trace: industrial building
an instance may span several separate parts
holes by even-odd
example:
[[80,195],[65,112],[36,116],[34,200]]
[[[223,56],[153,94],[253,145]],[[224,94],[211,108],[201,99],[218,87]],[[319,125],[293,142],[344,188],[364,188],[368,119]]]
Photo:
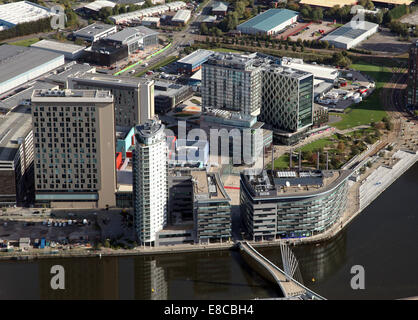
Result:
[[183,85],[167,82],[159,81],[155,81],[154,99],[155,111],[157,113],[164,113],[170,110],[193,95],[193,90],[191,86]]
[[64,64],[64,55],[35,48],[17,46],[4,44],[6,45],[0,46],[0,94],[4,93],[30,81]]
[[17,25],[17,24],[31,22],[51,17],[55,14],[47,8],[35,3],[27,1],[17,1],[19,2],[14,2],[0,5],[0,30],[5,29],[11,28]]
[[32,103],[35,185],[35,203],[40,204],[45,204],[55,208],[105,208],[115,206],[116,177],[115,162],[115,135],[113,97],[109,91],[79,90],[35,90],[31,99]]
[[409,62],[408,66],[409,74],[408,78],[407,97],[407,105],[411,107],[418,107],[418,39],[410,46],[409,53]]
[[116,26],[112,25],[93,23],[77,31],[73,31],[73,37],[76,38],[81,39],[85,41],[91,42],[95,42],[117,32],[117,30]]
[[200,69],[203,63],[205,63],[208,59],[214,52],[209,50],[199,49],[182,58],[176,62],[177,70],[178,72],[191,74],[196,71]]
[[249,169],[242,173],[240,179],[240,203],[241,211],[244,217],[244,223],[248,235],[256,241],[269,239],[306,237],[321,233],[332,227],[342,215],[346,208],[347,203],[348,185],[347,181],[352,172],[348,170],[334,171],[308,171],[304,170],[284,171],[263,171],[259,174],[253,172]]
[[167,180],[167,153],[166,138],[164,130],[165,126],[156,117],[144,123],[135,127],[135,148],[133,154],[133,186],[134,208],[134,225],[137,237],[141,244],[146,244],[151,245],[155,243],[157,232],[161,231],[167,223],[167,203],[168,199]]
[[311,64],[304,63],[303,59],[286,57],[283,57],[280,62],[281,65],[285,67],[313,74],[315,80],[322,80],[331,83],[333,83],[337,81],[340,74],[340,71],[336,68],[328,66]]
[[111,75],[92,73],[87,73],[78,77],[69,78],[67,87],[73,89],[107,90],[111,92],[114,97],[114,105],[115,111],[114,113],[115,125],[118,126],[130,128],[136,125],[154,117],[154,81],[135,77],[115,77]]
[[275,35],[286,27],[292,24],[297,22],[298,12],[286,9],[270,9],[237,26],[237,30],[243,33],[257,35],[255,34],[271,35]]
[[82,11],[86,14],[88,15],[91,14],[98,14],[100,11],[100,9],[105,8],[107,7],[112,8],[116,6],[116,3],[112,2],[113,1],[101,0],[97,0],[92,2],[91,2],[78,9],[78,10]]
[[222,16],[226,16],[228,9],[228,3],[217,1],[212,4],[211,11],[213,15]]
[[191,11],[189,10],[184,10],[182,9],[177,12],[171,20],[172,24],[183,26],[187,24],[191,17]]
[[200,171],[191,171],[193,186],[193,211],[194,229],[196,233],[196,242],[201,243],[222,242],[229,241],[231,237],[231,211],[230,198],[225,190],[218,172],[208,173],[204,170]]
[[109,43],[114,47],[123,46],[128,46],[128,55],[138,50],[143,50],[148,47],[158,45],[158,32],[143,26],[139,26],[137,27],[129,27],[109,36],[108,35],[104,40]]
[[33,192],[33,161],[34,157],[31,109],[26,106],[21,105],[0,120],[0,206],[13,206],[24,202],[32,200]]
[[158,17],[144,17],[143,19],[142,17],[141,23],[143,26],[152,27],[158,28],[160,25],[160,18]]
[[321,41],[327,41],[329,44],[334,46],[334,47],[348,50],[349,49],[356,46],[378,31],[379,24],[377,24],[366,21],[359,21],[353,22],[351,21],[339,28],[331,32],[321,39]]
[[140,22],[143,17],[148,17],[162,14],[169,11],[171,12],[175,12],[186,7],[188,5],[182,1],[175,1],[173,2],[167,3],[163,5],[159,5],[139,10],[112,16],[109,17],[111,21],[112,21],[116,24],[121,24],[128,25],[132,23],[136,24]]
[[75,60],[81,57],[84,53],[85,46],[76,45],[72,43],[58,42],[60,41],[45,40],[45,39],[35,43],[31,45],[31,47],[49,51],[64,55],[65,58],[69,60]]

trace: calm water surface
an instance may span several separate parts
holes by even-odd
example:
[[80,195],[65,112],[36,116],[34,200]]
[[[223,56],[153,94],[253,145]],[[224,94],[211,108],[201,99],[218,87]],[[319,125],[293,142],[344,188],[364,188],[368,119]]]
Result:
[[[178,254],[148,257],[116,258],[50,259],[27,262],[8,261],[0,263],[0,299],[167,299],[246,299],[276,297],[282,295],[277,287],[267,282],[248,267],[237,251],[224,251],[222,252]],[[299,261],[302,276],[306,285],[325,297],[331,299],[393,299],[418,295],[418,163],[387,189],[380,197],[367,208],[337,237],[331,241],[320,245],[297,246],[292,248]],[[52,290],[50,286],[51,275],[50,270],[55,263],[64,266],[66,273],[66,290]],[[353,265],[362,265],[365,269],[365,290],[352,290],[350,286],[350,270]],[[281,265],[279,248],[259,249],[266,257]]]

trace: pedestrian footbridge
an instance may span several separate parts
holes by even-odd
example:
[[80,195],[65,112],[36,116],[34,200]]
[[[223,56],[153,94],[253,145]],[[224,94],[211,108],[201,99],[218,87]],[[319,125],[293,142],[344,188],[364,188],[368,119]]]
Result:
[[256,250],[246,241],[243,241],[238,243],[242,255],[246,262],[264,277],[274,283],[278,284],[284,296],[284,299],[293,299],[326,300],[326,299],[315,293],[293,278],[293,276],[298,267],[297,261],[288,247],[283,245],[281,247],[282,256],[284,268],[287,272],[282,270],[262,255]]

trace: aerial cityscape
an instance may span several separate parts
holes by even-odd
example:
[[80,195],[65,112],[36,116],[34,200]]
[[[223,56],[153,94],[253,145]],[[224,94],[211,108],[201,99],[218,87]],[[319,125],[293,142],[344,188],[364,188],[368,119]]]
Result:
[[409,0],[183,0],[102,0],[90,1],[60,0],[0,0],[0,300],[78,299],[85,300],[245,300],[246,304],[207,305],[206,310],[169,304],[160,313],[194,318],[200,315],[254,315],[253,304],[270,299],[281,305],[286,300],[418,300],[418,27],[418,1]]

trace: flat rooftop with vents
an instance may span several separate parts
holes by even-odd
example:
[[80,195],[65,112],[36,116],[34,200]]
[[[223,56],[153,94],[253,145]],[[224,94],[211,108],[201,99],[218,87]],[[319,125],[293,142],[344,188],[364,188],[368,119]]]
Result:
[[116,26],[112,25],[96,23],[91,24],[77,31],[73,32],[73,37],[78,38],[88,41],[93,42],[106,37],[112,34],[117,32],[117,30]]

